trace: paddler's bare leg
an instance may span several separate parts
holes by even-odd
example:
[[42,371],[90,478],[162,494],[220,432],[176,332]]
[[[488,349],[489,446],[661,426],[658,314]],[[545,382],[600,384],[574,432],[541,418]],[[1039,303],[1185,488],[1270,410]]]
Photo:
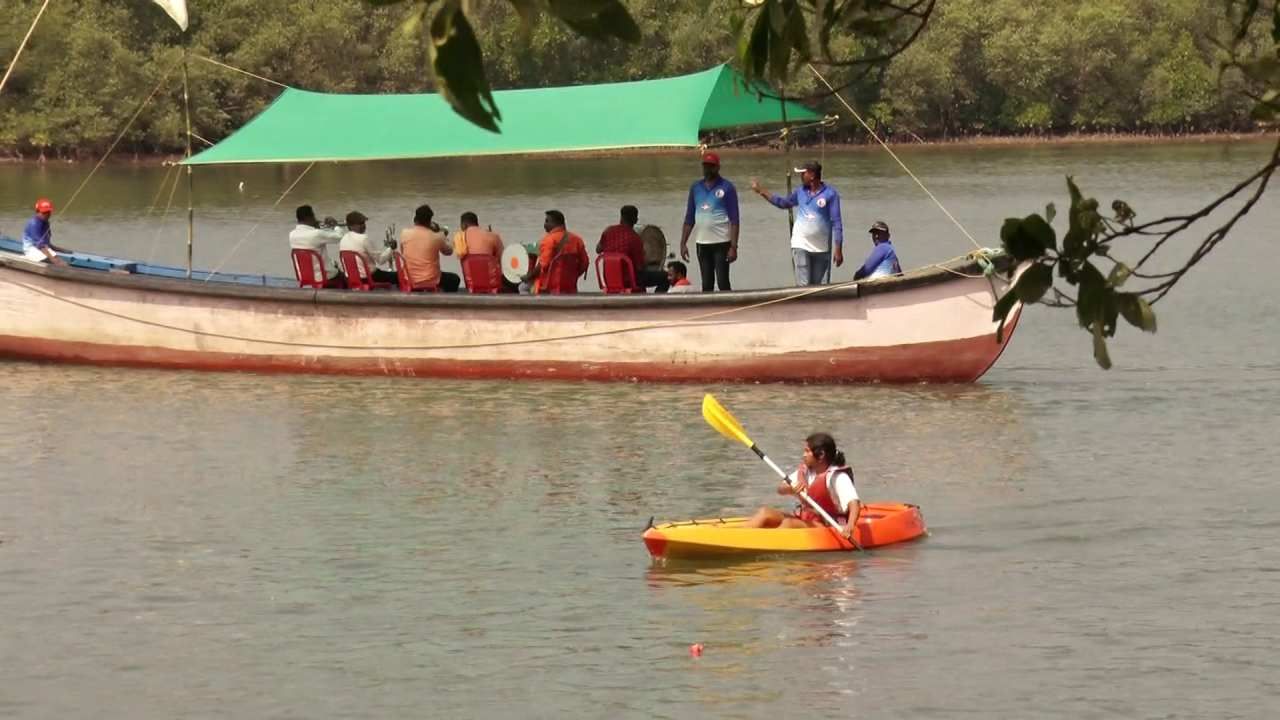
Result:
[[792,515],[785,514],[774,508],[765,506],[759,509],[742,527],[747,528],[802,528],[810,526],[806,522]]

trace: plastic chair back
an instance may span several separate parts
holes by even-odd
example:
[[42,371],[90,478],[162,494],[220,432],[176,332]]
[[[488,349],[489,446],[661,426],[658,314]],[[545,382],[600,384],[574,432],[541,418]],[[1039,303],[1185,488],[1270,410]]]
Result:
[[579,267],[579,261],[576,255],[562,253],[554,258],[546,272],[547,277],[543,292],[550,294],[577,294],[577,278],[583,274],[584,268]]
[[485,254],[469,254],[462,258],[461,266],[465,283],[469,292],[473,294],[495,294],[500,292],[502,288],[501,266],[498,258],[494,256]]
[[605,294],[631,293],[640,291],[636,277],[634,265],[631,260],[626,254],[613,252],[600,253],[595,260],[595,267],[598,285]]
[[308,288],[323,289],[326,282],[325,270],[322,256],[317,250],[297,248],[291,250],[291,255],[297,280],[300,288]]

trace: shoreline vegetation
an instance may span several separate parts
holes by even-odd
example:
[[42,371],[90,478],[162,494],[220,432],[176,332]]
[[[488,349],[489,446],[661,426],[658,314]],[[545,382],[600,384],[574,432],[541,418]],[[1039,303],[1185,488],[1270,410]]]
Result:
[[[1191,0],[1072,0],[1062,3],[1027,3],[1023,0],[949,0],[937,4],[923,33],[903,52],[875,68],[830,67],[825,76],[872,127],[901,146],[1135,141],[1244,136],[1258,126],[1250,114],[1262,89],[1238,71],[1222,71],[1222,43],[1235,29],[1223,4]],[[185,34],[153,3],[83,0],[50,4],[0,97],[0,158],[95,161],[119,138],[118,157],[147,163],[176,158],[186,144],[181,66],[187,48],[192,132],[197,139],[221,140],[249,121],[278,96],[281,84],[320,93],[433,93],[427,37],[401,32],[407,8],[358,0],[201,0]],[[738,42],[731,19],[742,17],[742,0],[625,0],[642,36],[637,43],[587,39],[548,17],[527,28],[507,2],[474,1],[468,13],[482,49],[487,80],[494,89],[548,87],[669,77],[702,70],[730,59]],[[799,69],[778,90],[821,111],[841,115],[840,127],[826,132],[829,147],[859,147],[869,139],[811,73]],[[10,0],[0,18],[0,58],[11,59],[43,0]],[[1261,48],[1273,43],[1265,23],[1256,23],[1242,42]],[[852,50],[855,37],[832,38],[833,51]],[[810,145],[819,142],[817,130],[795,133]]]
[[[1268,140],[1278,135],[1276,130],[1258,129],[1249,131],[1221,131],[1174,133],[1160,132],[1080,132],[1049,134],[971,135],[943,138],[885,138],[886,143],[894,149],[913,148],[926,149],[1004,147],[1056,147],[1076,145],[1128,145],[1252,141]],[[507,157],[537,157],[570,159],[635,155],[676,155],[696,152],[696,148],[660,147],[504,155],[479,155],[465,158],[471,160]],[[107,164],[122,165],[163,166],[177,163],[183,158],[181,153],[150,153],[118,152],[106,159]],[[31,157],[0,154],[0,165],[80,165],[99,162],[100,157],[84,155],[80,157]],[[790,153],[799,154],[820,150],[831,152],[852,152],[880,148],[874,140],[867,139],[861,142],[796,143],[791,146]],[[707,143],[718,151],[739,154],[775,154],[784,151],[778,143],[757,143],[746,145],[723,144],[714,142]],[[445,159],[424,157],[425,161]]]

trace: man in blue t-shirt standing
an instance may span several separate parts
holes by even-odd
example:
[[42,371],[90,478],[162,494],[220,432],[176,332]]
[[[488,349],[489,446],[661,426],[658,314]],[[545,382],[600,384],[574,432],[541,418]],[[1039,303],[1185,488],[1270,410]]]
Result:
[[35,262],[46,262],[59,265],[66,265],[65,261],[56,254],[56,252],[69,253],[67,249],[58,247],[52,243],[52,234],[50,222],[50,218],[53,212],[53,205],[48,199],[42,198],[35,203],[35,215],[28,221],[23,230],[22,243],[24,257]]
[[717,284],[722,291],[731,290],[729,265],[736,260],[739,235],[739,212],[738,199],[734,185],[719,175],[720,159],[715,152],[705,152],[702,156],[703,178],[693,183],[689,192],[680,245],[681,258],[689,261],[688,242],[692,235],[695,243],[704,292],[712,292]]
[[836,190],[822,181],[822,165],[817,162],[808,162],[794,171],[802,175],[802,186],[785,198],[770,193],[753,180],[752,189],[776,207],[784,209],[797,208],[790,242],[797,287],[830,283],[832,260],[838,268],[843,264],[843,230],[839,196]]

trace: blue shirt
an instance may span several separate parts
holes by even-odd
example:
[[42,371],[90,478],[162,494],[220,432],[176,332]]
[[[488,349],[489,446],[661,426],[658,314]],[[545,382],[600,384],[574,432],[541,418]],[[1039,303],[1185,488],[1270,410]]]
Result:
[[833,240],[835,248],[843,245],[843,230],[839,196],[836,190],[824,183],[815,194],[803,186],[795,190],[785,198],[774,194],[769,201],[778,208],[798,208],[792,231],[791,247],[815,253],[823,253],[831,251]]
[[50,246],[52,235],[49,221],[37,214],[28,221],[23,230],[22,241],[24,249],[29,248],[44,248]]
[[691,236],[696,244],[712,244],[730,242],[730,226],[739,226],[739,210],[738,197],[734,185],[722,177],[718,177],[710,187],[701,179],[693,183],[689,192],[684,224],[692,227]]
[[895,250],[890,240],[886,240],[875,246],[861,268],[855,272],[854,279],[872,279],[893,274],[900,274],[902,270]]

